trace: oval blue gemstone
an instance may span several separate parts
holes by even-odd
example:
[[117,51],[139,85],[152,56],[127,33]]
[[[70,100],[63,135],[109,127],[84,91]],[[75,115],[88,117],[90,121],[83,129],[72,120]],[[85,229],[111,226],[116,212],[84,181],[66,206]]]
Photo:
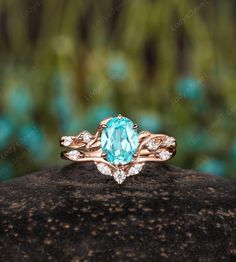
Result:
[[108,162],[115,164],[127,164],[133,160],[133,155],[137,152],[138,146],[138,131],[133,128],[134,124],[131,120],[125,117],[120,118],[116,117],[111,119],[107,123],[107,127],[102,131],[101,140],[102,151],[106,154],[106,158]]

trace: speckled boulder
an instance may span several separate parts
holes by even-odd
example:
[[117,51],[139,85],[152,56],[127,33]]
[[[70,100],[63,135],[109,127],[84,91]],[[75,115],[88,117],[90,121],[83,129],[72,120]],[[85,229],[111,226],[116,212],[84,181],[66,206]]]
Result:
[[85,164],[79,165],[74,164],[61,168],[55,168],[31,174],[0,185],[0,261],[43,261],[110,261],[215,261],[236,261],[236,185],[233,181],[213,176],[199,174],[195,172],[165,165],[151,164],[146,166],[140,175],[128,178],[122,185],[118,185],[112,178],[99,174],[93,164]]

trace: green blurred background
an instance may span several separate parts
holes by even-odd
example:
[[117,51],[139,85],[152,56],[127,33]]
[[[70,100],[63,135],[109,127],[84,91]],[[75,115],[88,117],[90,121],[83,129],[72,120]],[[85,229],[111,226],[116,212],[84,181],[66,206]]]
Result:
[[140,130],[146,129],[155,132],[166,133],[176,137],[178,142],[178,153],[171,163],[183,167],[220,175],[233,177],[236,172],[236,93],[235,89],[236,79],[235,69],[236,61],[235,43],[236,1],[204,0],[200,1],[188,0],[85,0],[44,0],[40,1],[0,0],[0,162],[0,181],[50,166],[66,164],[60,157],[59,139],[61,135],[75,134],[84,129],[95,132],[99,122],[106,117],[115,116],[119,113],[129,117],[139,124]]

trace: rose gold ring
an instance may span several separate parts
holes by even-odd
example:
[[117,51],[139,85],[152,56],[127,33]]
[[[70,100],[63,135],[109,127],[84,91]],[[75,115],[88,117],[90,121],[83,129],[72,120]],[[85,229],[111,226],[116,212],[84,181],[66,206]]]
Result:
[[147,131],[143,131],[138,134],[138,125],[135,124],[127,118],[120,115],[117,117],[102,120],[95,135],[90,134],[88,131],[83,131],[75,136],[63,136],[61,139],[61,146],[66,147],[71,150],[62,152],[62,158],[77,162],[84,162],[93,161],[96,165],[98,170],[105,175],[111,176],[115,179],[117,183],[121,184],[127,177],[139,174],[145,163],[149,161],[154,162],[162,162],[170,159],[176,154],[176,142],[175,138],[161,134],[153,134]]

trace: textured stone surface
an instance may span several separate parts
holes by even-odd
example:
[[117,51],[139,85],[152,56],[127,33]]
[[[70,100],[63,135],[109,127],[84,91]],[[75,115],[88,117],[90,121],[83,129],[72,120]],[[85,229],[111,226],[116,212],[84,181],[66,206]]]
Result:
[[112,177],[100,175],[93,164],[86,164],[78,165],[74,164],[63,168],[54,168],[29,175],[0,185],[0,261],[97,261],[215,261],[236,261],[236,185],[233,181],[213,176],[197,174],[193,171],[189,171],[165,165],[151,164],[143,169],[140,175],[129,177],[122,185],[118,185]]

